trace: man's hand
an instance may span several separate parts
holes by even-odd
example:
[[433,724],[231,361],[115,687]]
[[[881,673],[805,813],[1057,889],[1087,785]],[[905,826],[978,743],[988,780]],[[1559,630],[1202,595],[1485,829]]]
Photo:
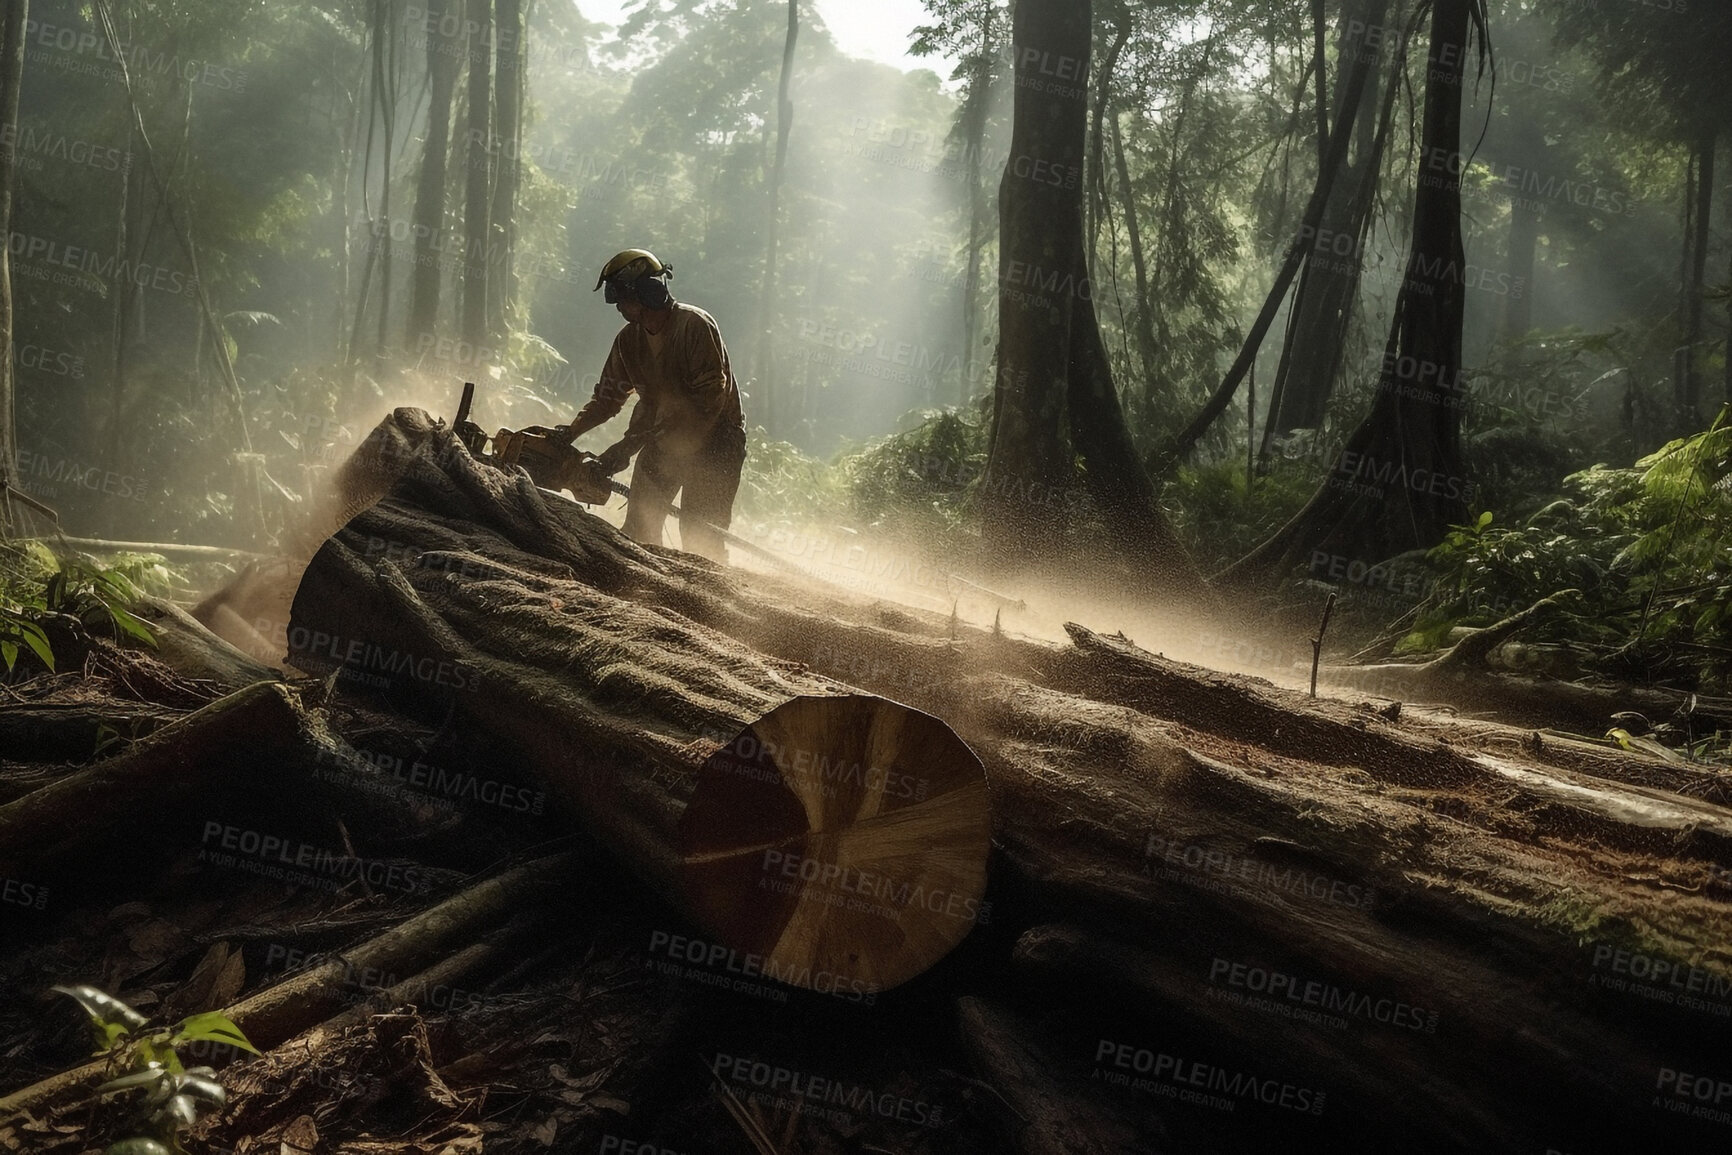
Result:
[[608,448],[597,459],[599,467],[604,474],[612,476],[624,470],[630,463],[633,452],[623,441]]

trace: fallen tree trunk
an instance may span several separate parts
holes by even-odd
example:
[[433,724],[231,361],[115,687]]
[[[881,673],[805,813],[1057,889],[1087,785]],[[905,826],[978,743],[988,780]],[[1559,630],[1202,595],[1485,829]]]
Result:
[[103,840],[118,821],[148,821],[208,784],[221,770],[257,762],[260,752],[297,745],[305,719],[291,690],[274,683],[264,683],[228,696],[153,733],[124,754],[69,775],[0,807],[0,859],[22,859],[33,863],[66,856]]
[[[557,883],[567,860],[558,857],[525,864],[479,883],[354,948],[315,964],[223,1010],[257,1048],[268,1051],[351,1007],[355,975],[413,973],[439,968],[440,956],[470,942],[490,926],[502,921],[535,893]],[[106,1058],[66,1071],[0,1098],[0,1120],[40,1113],[82,1092],[111,1072]]]
[[[1235,1039],[1279,1049],[1300,1026],[1246,1033],[1243,1007],[1211,994],[1214,966],[1278,965],[1337,989],[1437,1011],[1437,1044],[1403,1069],[1447,1074],[1406,1085],[1407,1105],[1377,1102],[1380,1044],[1348,1034],[1338,1134],[1393,1136],[1429,1119],[1413,1149],[1519,1149],[1652,1143],[1656,1127],[1680,1143],[1704,1123],[1649,1111],[1656,1071],[1713,1070],[1718,1009],[1664,1008],[1626,989],[1630,958],[1686,980],[1732,1012],[1732,927],[1723,900],[1732,871],[1732,815],[1712,804],[1625,782],[1551,742],[1530,750],[1513,731],[1508,748],[1439,738],[1373,712],[1167,661],[1125,642],[1074,627],[1066,647],[999,637],[931,615],[839,602],[816,590],[633,544],[594,517],[451,451],[447,431],[420,434],[426,452],[379,504],[356,516],[309,569],[293,618],[268,629],[305,664],[339,672],[339,693],[380,691],[404,710],[452,711],[563,789],[614,852],[689,911],[678,828],[705,761],[787,700],[862,688],[944,719],[985,764],[999,864],[992,923],[1076,922],[1089,942],[1157,943],[1168,996],[1115,977],[1106,947],[1071,952],[1094,977],[1059,989],[1078,1000],[1089,986],[1119,1012],[1119,1035],[1183,1027],[1191,1040],[1217,1030],[1225,1065]],[[1052,1004],[1047,978],[1063,969],[1052,952],[1020,962],[1009,990],[1030,1004]],[[1088,1077],[1101,1036],[1041,1046]],[[1520,1068],[1526,1100],[1494,1074]],[[1167,1115],[1150,1109],[1140,1124],[1157,1136]],[[425,416],[403,411],[394,420],[418,429]]]
[[74,762],[92,757],[109,733],[131,738],[142,738],[185,715],[186,711],[144,703],[69,701],[10,704],[0,711],[0,765],[28,758],[32,762]]
[[[943,723],[884,700],[838,695],[836,685],[780,665],[727,654],[724,638],[577,582],[538,590],[547,567],[518,568],[516,552],[487,563],[430,550],[403,567],[362,536],[365,516],[322,549],[306,571],[283,636],[294,665],[404,698],[437,701],[507,742],[556,797],[640,877],[727,947],[759,959],[765,974],[818,989],[874,994],[922,973],[966,935],[984,889],[990,829],[983,769]],[[411,468],[397,496],[449,479],[462,483],[470,510],[510,522],[514,513],[548,512],[533,486],[454,456],[450,474]]]

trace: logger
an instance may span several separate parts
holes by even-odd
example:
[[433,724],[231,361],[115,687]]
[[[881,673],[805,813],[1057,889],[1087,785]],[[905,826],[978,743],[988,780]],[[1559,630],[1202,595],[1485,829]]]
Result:
[[[538,487],[553,492],[569,491],[577,502],[587,505],[604,505],[614,494],[630,499],[633,490],[615,480],[605,459],[572,446],[562,431],[534,425],[521,430],[502,428],[489,438],[470,417],[476,385],[466,381],[453,429],[458,439],[476,460],[507,472],[522,468]],[[778,566],[801,574],[805,572],[785,559],[670,503],[667,510],[684,526],[693,525]]]
[[[617,533],[481,466],[423,412],[400,409],[371,439],[413,451],[391,489],[320,547],[294,594],[286,637],[292,666],[408,708],[433,708],[453,722],[488,734],[499,757],[544,789],[553,808],[589,832],[627,870],[684,917],[666,919],[646,944],[650,963],[705,983],[784,984],[862,1003],[925,972],[991,916],[985,900],[993,824],[985,767],[968,745],[937,715],[827,679],[795,664],[721,658],[711,629],[656,605],[633,582],[682,561],[646,556]],[[491,541],[504,549],[526,505],[541,502],[539,547],[573,574],[554,579],[487,562]],[[478,531],[456,566],[447,529],[455,514]],[[475,630],[472,615],[485,604],[508,613]],[[426,504],[461,493],[461,509]]]
[[[490,437],[470,418],[476,386],[466,381],[453,427],[458,439],[476,460],[508,472],[521,467],[540,488],[556,493],[567,490],[582,505],[604,505],[614,494],[630,498],[632,489],[616,481],[602,458],[571,446],[563,430],[532,426],[520,430],[500,429]],[[785,570],[809,577],[808,571],[773,552],[670,504],[669,513],[683,525],[698,525],[725,541]],[[1025,609],[1025,602],[950,573],[941,574],[947,584],[1010,608]]]

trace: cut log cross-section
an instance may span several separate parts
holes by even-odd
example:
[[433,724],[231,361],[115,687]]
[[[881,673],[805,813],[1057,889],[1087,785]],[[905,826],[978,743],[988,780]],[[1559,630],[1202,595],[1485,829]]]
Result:
[[[886,987],[965,934],[979,875],[967,828],[985,809],[972,759],[954,750],[948,728],[980,756],[991,801],[994,942],[973,942],[989,969],[950,966],[880,1012],[930,1018],[936,992],[984,996],[957,1004],[966,1048],[1017,1151],[1218,1150],[1711,1150],[1718,1123],[1651,1108],[1656,1072],[1719,1071],[1732,960],[1732,827],[1710,771],[1481,722],[1463,723],[1304,694],[1183,664],[1077,624],[1057,647],[905,608],[840,599],[817,584],[731,569],[630,541],[601,519],[473,458],[423,412],[399,409],[363,449],[403,468],[311,561],[285,623],[246,580],[210,602],[218,633],[238,622],[304,670],[329,675],[333,716],[376,688],[417,721],[488,736],[478,778],[537,777],[552,801],[703,933],[665,956],[726,971],[817,986],[840,970]],[[1292,1085],[1327,1092],[1328,1111],[1293,1132],[1294,1113],[1247,1092],[1228,1110],[1203,1110],[1095,1077],[1104,1043],[1122,1054],[1168,1055],[1246,1086]],[[1240,998],[1239,972],[1290,978],[1287,1000]],[[1329,1022],[1279,1011],[1315,991]],[[1083,1117],[1124,1115],[1135,1138]],[[792,1017],[842,1043],[823,1014]],[[894,774],[929,780],[924,799]]]
[[[505,769],[518,765],[634,874],[703,929],[710,943],[748,958],[751,969],[798,986],[863,993],[887,989],[926,971],[965,937],[979,914],[992,838],[984,765],[942,720],[883,698],[859,694],[790,662],[740,659],[726,639],[705,627],[584,583],[548,577],[549,562],[508,549],[486,564],[452,563],[436,523],[390,524],[396,513],[427,502],[429,491],[498,508],[525,546],[555,542],[593,567],[609,556],[653,579],[648,556],[592,519],[552,522],[534,486],[455,456],[430,452],[410,466],[384,501],[323,545],[304,570],[287,622],[260,620],[299,669],[385,692],[400,705],[423,700],[496,737]],[[425,439],[425,422],[406,421],[402,440]]]
[[685,889],[696,912],[723,940],[768,959],[776,973],[852,976],[878,990],[893,987],[923,971],[960,941],[979,914],[990,834],[990,812],[983,765],[946,724],[931,716],[870,695],[794,698],[757,721],[709,759],[679,827]]

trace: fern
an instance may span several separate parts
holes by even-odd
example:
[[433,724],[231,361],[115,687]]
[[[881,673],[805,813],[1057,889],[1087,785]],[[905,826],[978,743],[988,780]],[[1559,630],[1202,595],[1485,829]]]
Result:
[[51,672],[57,668],[47,625],[55,621],[75,623],[78,629],[103,631],[153,648],[157,641],[149,626],[131,611],[149,589],[167,589],[175,579],[158,555],[122,554],[106,567],[81,558],[58,558],[38,541],[10,548],[11,552],[0,563],[0,660],[10,674],[23,653],[30,652]]

